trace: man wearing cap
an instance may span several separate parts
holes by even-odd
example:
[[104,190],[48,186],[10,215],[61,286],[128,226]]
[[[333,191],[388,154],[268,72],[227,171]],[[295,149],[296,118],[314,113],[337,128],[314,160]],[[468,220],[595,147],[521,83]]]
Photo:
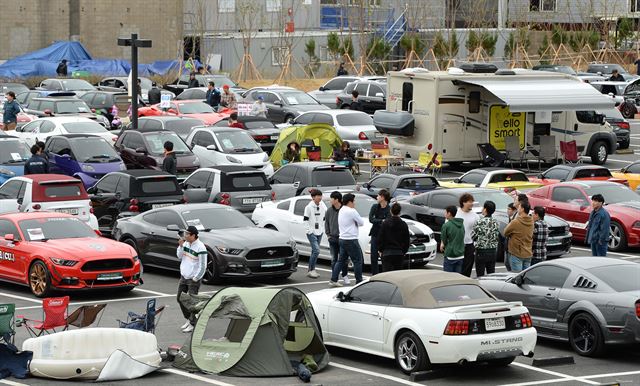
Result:
[[229,85],[225,84],[224,86],[223,84],[223,92],[221,98],[221,106],[228,108],[228,109],[237,110],[237,101],[234,93],[230,91]]
[[204,244],[199,240],[198,236],[199,230],[194,226],[189,226],[184,234],[184,238],[179,238],[179,245],[177,249],[177,257],[181,260],[180,267],[181,278],[179,282],[177,299],[186,322],[181,327],[182,331],[186,333],[193,331],[196,320],[194,316],[190,312],[180,301],[180,295],[184,292],[191,294],[198,294],[202,279],[206,271],[207,261],[207,250]]
[[262,118],[267,118],[267,107],[264,103],[264,98],[261,94],[254,103],[251,110],[250,115],[255,116],[264,117]]

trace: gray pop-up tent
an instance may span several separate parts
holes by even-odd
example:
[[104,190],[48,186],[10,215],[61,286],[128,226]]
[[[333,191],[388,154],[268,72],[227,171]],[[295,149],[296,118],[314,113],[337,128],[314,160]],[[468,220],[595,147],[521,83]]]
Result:
[[322,341],[316,317],[309,300],[303,292],[294,288],[275,289],[267,288],[246,288],[228,287],[217,292],[206,304],[199,314],[196,325],[188,342],[182,347],[175,360],[174,366],[189,371],[197,370],[231,376],[282,376],[295,374],[292,361],[303,362],[303,358],[313,358],[319,371],[329,363],[329,355]]

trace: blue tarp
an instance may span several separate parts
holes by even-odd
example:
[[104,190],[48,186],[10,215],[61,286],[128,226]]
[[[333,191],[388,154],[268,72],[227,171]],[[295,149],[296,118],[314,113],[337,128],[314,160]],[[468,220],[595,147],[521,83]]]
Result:
[[[60,41],[55,43],[48,47],[13,58],[0,65],[0,78],[14,79],[35,76],[48,76],[55,77],[58,64],[63,59],[67,59],[68,71],[69,76],[75,71],[85,71],[89,73],[108,76],[128,76],[131,66],[129,61],[117,59],[93,59],[80,42]],[[172,61],[158,61],[148,64],[138,64],[139,76],[162,75],[179,70],[179,63],[176,59]],[[195,60],[196,68],[201,65]],[[184,73],[190,71],[183,68]]]

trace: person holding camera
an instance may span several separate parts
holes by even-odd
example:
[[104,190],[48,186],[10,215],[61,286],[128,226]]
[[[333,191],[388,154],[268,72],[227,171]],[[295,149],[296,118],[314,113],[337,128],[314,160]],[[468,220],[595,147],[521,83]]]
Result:
[[181,327],[182,331],[186,333],[193,331],[196,320],[194,316],[180,301],[180,295],[183,293],[194,294],[198,294],[202,279],[206,271],[207,261],[207,250],[204,244],[199,240],[198,236],[199,230],[194,226],[189,226],[184,234],[179,240],[179,245],[177,249],[177,257],[181,260],[180,267],[181,278],[179,282],[177,297],[181,310],[186,321]]

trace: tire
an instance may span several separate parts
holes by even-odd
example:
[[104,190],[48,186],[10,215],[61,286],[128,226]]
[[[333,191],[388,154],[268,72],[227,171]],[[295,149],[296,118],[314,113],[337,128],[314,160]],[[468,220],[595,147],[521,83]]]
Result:
[[630,146],[630,141],[625,141],[627,142],[623,142],[619,145],[619,149],[620,149],[624,150],[629,148]]
[[604,351],[604,338],[598,323],[590,314],[584,313],[580,313],[572,318],[569,324],[569,341],[572,348],[575,352],[582,356],[593,357],[599,356]]
[[624,118],[629,119],[633,118],[638,112],[638,111],[634,104],[630,102],[626,101],[625,101],[620,108],[620,111]]
[[212,252],[208,250],[207,257],[207,266],[205,274],[202,281],[205,284],[211,285],[220,283],[220,278],[219,274],[215,260],[215,256]]
[[613,252],[617,252],[626,249],[627,245],[627,239],[625,231],[623,226],[619,223],[615,221],[611,221],[610,228],[610,239],[608,249]]
[[603,165],[606,161],[608,157],[608,152],[609,150],[607,144],[603,141],[596,141],[593,145],[591,149],[590,155],[592,163],[596,165]]
[[40,298],[44,298],[50,295],[52,291],[51,281],[51,277],[47,267],[45,263],[37,259],[29,268],[29,286],[32,292],[36,297]]
[[397,338],[395,343],[394,352],[397,365],[399,366],[402,372],[409,375],[414,372],[428,370],[431,366],[427,353],[419,337],[414,333],[410,331],[406,331]]
[[487,362],[490,366],[503,367],[510,365],[515,359],[515,357],[506,357],[508,358],[504,358],[489,360]]

